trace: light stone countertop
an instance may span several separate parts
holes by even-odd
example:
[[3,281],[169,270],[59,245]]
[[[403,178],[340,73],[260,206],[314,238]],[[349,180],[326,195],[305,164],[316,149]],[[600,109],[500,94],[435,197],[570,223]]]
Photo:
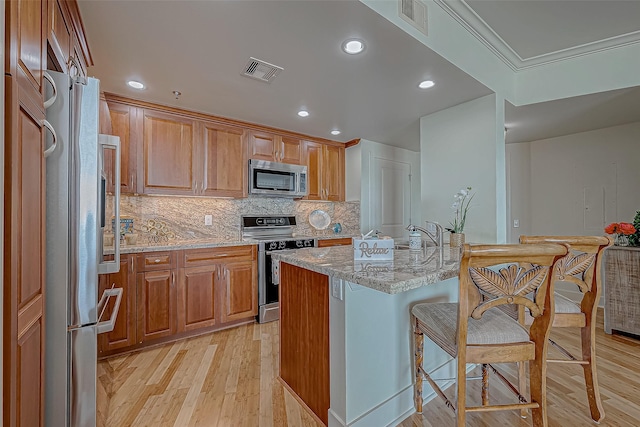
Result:
[[[258,242],[232,239],[216,238],[209,238],[205,239],[181,240],[172,240],[155,244],[129,245],[121,245],[120,250],[120,254],[167,251],[190,249],[199,249],[232,246],[256,245]],[[286,239],[274,239],[277,240],[309,239],[326,240],[348,238],[354,237],[348,234],[334,234],[323,236],[296,236]],[[113,247],[105,247],[104,254],[114,254]]]
[[353,246],[337,246],[324,248],[308,248],[273,252],[271,258],[316,272],[341,279],[389,294],[396,294],[458,276],[461,255],[459,249],[452,249],[447,246],[442,248],[442,252],[435,247],[428,247],[425,253],[421,251],[419,255],[412,254],[407,250],[394,250],[394,261],[354,261]]

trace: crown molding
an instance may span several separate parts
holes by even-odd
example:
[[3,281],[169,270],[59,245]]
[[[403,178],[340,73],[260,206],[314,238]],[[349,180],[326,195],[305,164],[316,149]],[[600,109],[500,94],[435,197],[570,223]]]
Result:
[[640,43],[640,30],[633,32],[568,48],[531,57],[523,58],[516,52],[463,0],[432,0],[496,56],[514,71],[518,71],[583,56]]

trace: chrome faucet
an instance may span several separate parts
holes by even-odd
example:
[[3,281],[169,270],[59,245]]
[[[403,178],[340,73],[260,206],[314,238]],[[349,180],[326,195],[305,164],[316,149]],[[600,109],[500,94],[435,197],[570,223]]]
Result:
[[[436,246],[441,247],[443,246],[443,227],[436,222],[430,221],[426,221],[427,228],[424,228],[410,224],[406,229],[410,231],[413,229],[417,230],[423,233],[428,237],[434,242]],[[435,226],[435,234],[428,230],[430,225]]]

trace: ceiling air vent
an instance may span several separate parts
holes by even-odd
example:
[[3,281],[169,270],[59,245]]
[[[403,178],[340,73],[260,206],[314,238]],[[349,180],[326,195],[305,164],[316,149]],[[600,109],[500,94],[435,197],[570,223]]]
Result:
[[251,56],[248,62],[242,71],[242,75],[259,80],[265,82],[270,83],[279,73],[283,68],[266,62],[252,57]]
[[426,35],[428,35],[427,30],[427,8],[425,4],[418,0],[398,0],[399,8],[399,16]]

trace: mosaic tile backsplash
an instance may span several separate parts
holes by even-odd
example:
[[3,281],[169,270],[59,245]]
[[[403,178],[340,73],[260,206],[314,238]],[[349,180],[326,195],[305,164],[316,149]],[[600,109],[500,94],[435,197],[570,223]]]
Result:
[[[330,202],[298,201],[282,198],[255,198],[236,199],[147,196],[130,196],[122,195],[120,205],[121,215],[134,218],[134,232],[138,234],[138,244],[153,244],[158,241],[148,232],[148,225],[161,220],[177,241],[200,240],[209,238],[235,240],[240,240],[240,232],[241,215],[280,214],[296,216],[297,224],[294,230],[294,234],[312,236],[333,235],[332,227],[336,222],[342,225],[341,235],[352,235],[360,233],[360,202]],[[308,222],[309,213],[317,209],[324,210],[331,218],[331,226],[323,232],[316,231]],[[107,209],[107,218],[111,217],[113,211],[112,198],[108,198]],[[209,226],[204,224],[205,215],[213,215],[213,225]]]

